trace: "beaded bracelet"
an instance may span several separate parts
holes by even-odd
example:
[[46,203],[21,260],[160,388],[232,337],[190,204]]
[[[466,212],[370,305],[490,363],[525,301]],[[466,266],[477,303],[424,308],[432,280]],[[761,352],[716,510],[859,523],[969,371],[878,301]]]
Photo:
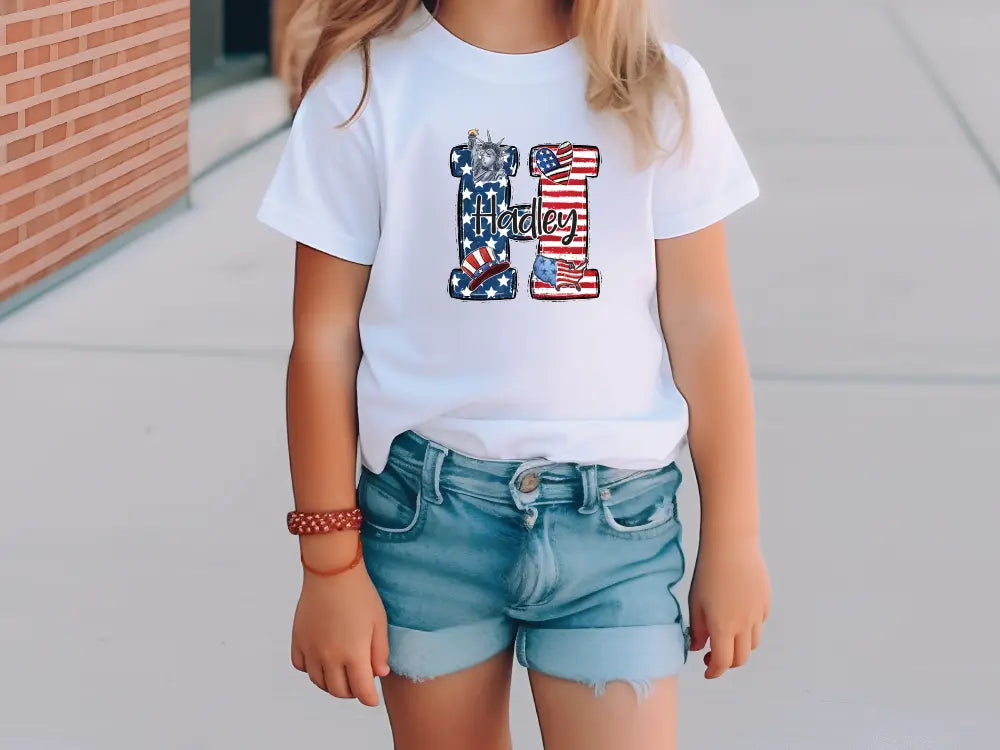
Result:
[[[358,506],[350,509],[318,512],[290,511],[287,515],[287,526],[290,533],[297,535],[311,535],[351,529],[356,530],[361,528],[362,515]],[[305,562],[303,552],[300,545],[300,560],[304,569],[315,575],[326,577],[342,573],[357,566],[362,561],[362,548],[361,539],[359,534],[357,551],[353,560],[344,566],[324,571],[313,568]]]
[[350,509],[320,512],[290,511],[287,515],[287,526],[290,533],[297,535],[310,535],[350,529],[357,530],[361,527],[362,516],[360,508],[355,507]]

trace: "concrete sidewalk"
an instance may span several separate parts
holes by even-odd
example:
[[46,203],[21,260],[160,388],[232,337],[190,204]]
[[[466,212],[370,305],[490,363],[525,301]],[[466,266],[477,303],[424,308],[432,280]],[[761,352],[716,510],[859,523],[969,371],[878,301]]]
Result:
[[[746,667],[712,683],[701,680],[700,656],[694,656],[681,677],[681,747],[738,750],[993,750],[1000,729],[995,696],[1000,672],[993,637],[1000,610],[994,589],[1000,521],[993,467],[1000,438],[1000,135],[1000,11],[993,0],[907,1],[904,12],[880,2],[698,1],[680,5],[680,38],[703,62],[761,181],[764,199],[731,221],[732,270],[756,381],[765,547],[773,578],[774,605],[762,648]],[[377,749],[391,746],[383,712],[326,697],[288,665],[289,632],[300,572],[294,543],[274,526],[290,500],[283,429],[283,378],[290,333],[292,247],[252,218],[283,143],[283,134],[196,183],[192,210],[0,323],[0,476],[3,606],[0,617],[0,750],[168,750],[298,748],[330,743]],[[515,748],[541,748],[526,678],[517,668],[513,706]],[[697,548],[696,497],[689,481],[681,499],[689,561]]]

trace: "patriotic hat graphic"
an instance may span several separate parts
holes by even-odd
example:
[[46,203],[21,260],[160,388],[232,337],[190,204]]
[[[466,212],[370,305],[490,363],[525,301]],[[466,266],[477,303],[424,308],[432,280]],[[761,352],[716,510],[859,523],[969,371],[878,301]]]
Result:
[[511,267],[508,261],[497,261],[488,247],[483,246],[470,252],[462,262],[462,269],[471,279],[467,288],[474,291],[488,279],[505,271]]

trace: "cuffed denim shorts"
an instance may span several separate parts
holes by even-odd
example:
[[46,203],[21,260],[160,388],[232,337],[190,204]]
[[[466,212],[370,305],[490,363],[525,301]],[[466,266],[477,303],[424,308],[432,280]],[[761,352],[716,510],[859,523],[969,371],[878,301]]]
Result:
[[688,657],[688,641],[681,610],[672,590],[685,571],[675,497],[682,478],[676,465],[641,471],[543,460],[485,460],[461,454],[408,430],[393,441],[385,470],[377,474],[363,467],[358,487],[358,501],[364,516],[361,530],[365,565],[386,607],[391,671],[418,681],[461,670],[483,661],[514,644],[517,659],[523,667],[593,686],[599,695],[610,680],[626,680],[642,698],[657,678],[674,675]]

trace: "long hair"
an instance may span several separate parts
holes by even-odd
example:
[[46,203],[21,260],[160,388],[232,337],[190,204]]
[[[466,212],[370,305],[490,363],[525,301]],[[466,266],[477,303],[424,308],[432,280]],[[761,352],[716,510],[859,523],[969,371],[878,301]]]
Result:
[[[657,34],[648,0],[562,0],[570,7],[573,27],[580,38],[587,56],[588,77],[586,100],[593,111],[610,111],[623,119],[633,137],[638,162],[647,162],[656,154],[668,153],[687,143],[689,135],[689,99],[682,75],[666,56]],[[350,124],[364,109],[370,86],[370,45],[373,38],[395,31],[417,8],[422,0],[313,0],[317,6],[312,17],[319,27],[318,40],[304,67],[297,102],[333,61],[350,52],[358,51],[362,57],[364,74],[362,94],[353,113],[342,125]],[[677,140],[666,148],[659,141],[655,114],[658,100],[665,95],[679,112],[681,125]]]

